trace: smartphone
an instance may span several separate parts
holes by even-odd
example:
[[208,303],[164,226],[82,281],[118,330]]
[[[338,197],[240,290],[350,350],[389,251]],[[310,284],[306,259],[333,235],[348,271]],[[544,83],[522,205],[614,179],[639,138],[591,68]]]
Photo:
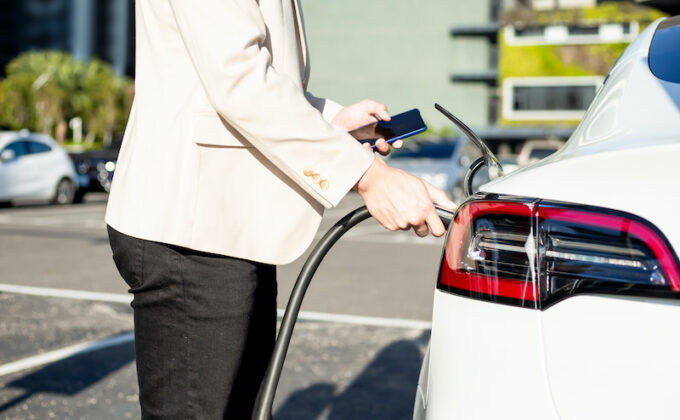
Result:
[[414,109],[392,116],[390,121],[378,121],[348,132],[360,142],[369,144],[375,149],[375,142],[382,137],[389,144],[397,140],[406,138],[422,132],[427,129],[418,109]]

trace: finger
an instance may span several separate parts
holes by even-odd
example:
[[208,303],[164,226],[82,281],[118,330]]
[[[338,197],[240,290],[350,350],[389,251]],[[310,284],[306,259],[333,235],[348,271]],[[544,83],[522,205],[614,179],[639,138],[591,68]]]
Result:
[[403,142],[402,140],[398,140],[392,143],[391,142],[391,146],[396,149],[398,149],[402,147],[403,146]]
[[378,139],[375,144],[377,150],[380,154],[385,155],[389,154],[390,148],[386,141],[383,139]]
[[424,180],[423,182],[433,202],[437,204],[442,207],[453,210],[457,209],[457,205],[452,201],[449,198],[443,191],[433,186]]
[[388,112],[386,105],[380,103],[376,103],[375,113],[383,120],[385,121],[389,121],[392,119],[391,118]]
[[428,232],[428,225],[425,223],[422,224],[417,226],[414,226],[413,228],[417,236],[422,237],[423,237],[427,236]]
[[373,151],[372,147],[371,146],[368,142],[363,142],[362,145],[366,148],[371,151]]
[[425,222],[429,228],[430,232],[437,237],[442,236],[445,232],[445,228],[441,220],[436,212],[434,207],[431,212],[426,216]]

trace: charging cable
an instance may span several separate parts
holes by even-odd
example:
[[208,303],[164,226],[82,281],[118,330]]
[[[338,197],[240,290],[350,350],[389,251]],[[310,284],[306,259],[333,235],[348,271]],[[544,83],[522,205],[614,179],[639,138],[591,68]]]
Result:
[[[328,252],[345,233],[361,222],[371,217],[367,208],[363,206],[346,215],[333,226],[316,245],[309,256],[299,274],[289,299],[269,364],[255,404],[252,420],[271,420],[274,398],[297,318],[308,287],[318,267]],[[435,206],[437,213],[444,224],[447,228],[455,214],[449,210]]]

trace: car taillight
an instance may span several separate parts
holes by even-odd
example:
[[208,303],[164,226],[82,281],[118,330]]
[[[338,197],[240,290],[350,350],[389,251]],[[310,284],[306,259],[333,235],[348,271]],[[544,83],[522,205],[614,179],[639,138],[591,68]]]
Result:
[[541,297],[544,307],[577,293],[618,294],[649,296],[680,296],[667,293],[680,291],[680,276],[676,258],[667,242],[656,228],[648,222],[632,215],[595,208],[578,208],[541,202],[538,213]]
[[438,288],[449,292],[474,298],[538,309],[543,309],[574,294],[618,294],[680,298],[680,274],[676,256],[662,234],[649,222],[632,215],[599,208],[571,206],[540,201],[518,200],[482,200],[468,202],[458,211],[451,228],[441,268]]
[[535,207],[534,203],[477,201],[464,205],[457,213],[451,229],[440,273],[439,288],[458,294],[474,298],[518,305],[533,308],[537,305],[537,294],[535,278],[535,244],[532,219],[534,219]]

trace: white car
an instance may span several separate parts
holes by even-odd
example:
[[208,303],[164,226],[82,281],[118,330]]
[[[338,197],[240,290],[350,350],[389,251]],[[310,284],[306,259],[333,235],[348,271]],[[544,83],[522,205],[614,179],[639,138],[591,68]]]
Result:
[[544,160],[486,184],[460,207],[450,226],[434,300],[431,341],[420,376],[413,419],[552,419],[573,420],[602,419],[680,419],[680,266],[677,252],[680,246],[680,17],[659,20],[646,29],[617,61],[573,136],[561,150]]
[[61,148],[57,142],[48,136],[24,131],[18,132],[0,132],[0,205],[8,206],[12,201],[23,200],[43,200],[58,204],[69,204],[73,202],[77,189],[77,178],[73,163],[65,151]]

